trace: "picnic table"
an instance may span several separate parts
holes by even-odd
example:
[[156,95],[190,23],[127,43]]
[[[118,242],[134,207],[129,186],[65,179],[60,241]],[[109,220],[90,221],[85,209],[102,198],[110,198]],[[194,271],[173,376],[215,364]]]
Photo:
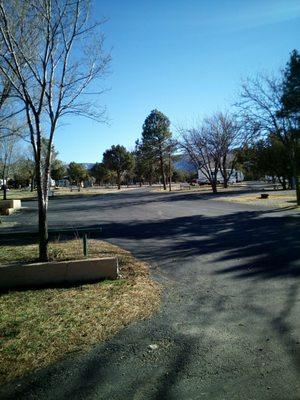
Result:
[[70,189],[71,193],[73,191],[76,191],[80,192],[80,186],[71,186]]
[[190,184],[186,182],[182,182],[184,183],[180,183],[180,189],[187,189],[185,188],[190,189],[191,188]]

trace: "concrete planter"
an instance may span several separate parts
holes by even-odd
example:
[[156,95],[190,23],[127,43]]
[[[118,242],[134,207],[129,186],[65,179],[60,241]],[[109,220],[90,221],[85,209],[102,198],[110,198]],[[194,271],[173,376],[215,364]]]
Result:
[[118,275],[118,263],[117,258],[109,258],[88,259],[80,260],[56,262],[40,263],[21,265],[6,266],[0,267],[0,290],[3,291],[16,288],[25,287],[32,287],[58,285],[69,284],[80,284],[98,281],[104,279],[117,279]]
[[0,214],[5,215],[10,215],[14,210],[22,208],[21,207],[21,200],[13,200],[9,199],[11,200],[0,200]]

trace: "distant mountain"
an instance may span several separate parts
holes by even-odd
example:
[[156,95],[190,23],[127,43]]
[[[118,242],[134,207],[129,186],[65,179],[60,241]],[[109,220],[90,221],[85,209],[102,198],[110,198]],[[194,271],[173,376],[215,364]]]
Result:
[[91,168],[96,164],[94,163],[80,163],[80,165],[82,165],[85,169],[89,170],[93,169]]
[[174,162],[174,168],[177,170],[181,170],[187,172],[197,172],[197,168],[190,162],[185,159],[181,158],[183,159]]

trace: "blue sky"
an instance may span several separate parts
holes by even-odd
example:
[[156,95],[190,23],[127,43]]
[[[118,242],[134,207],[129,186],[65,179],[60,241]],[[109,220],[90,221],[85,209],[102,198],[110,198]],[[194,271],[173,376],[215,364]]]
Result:
[[108,21],[103,28],[106,38],[106,47],[112,49],[111,73],[106,77],[105,86],[111,89],[98,99],[99,104],[106,105],[110,124],[101,124],[79,117],[69,118],[63,126],[56,132],[55,145],[62,161],[92,162],[101,161],[102,153],[113,144],[121,144],[133,150],[135,140],[140,137],[143,122],[152,109],[157,108],[166,114],[171,121],[171,127],[175,131],[176,126],[209,114],[218,110],[229,109],[235,98],[242,78],[264,71],[277,72],[287,61],[291,50],[295,48],[299,50],[300,28],[300,0],[156,0],[150,1],[122,0],[94,0],[93,16],[97,18],[107,17]]

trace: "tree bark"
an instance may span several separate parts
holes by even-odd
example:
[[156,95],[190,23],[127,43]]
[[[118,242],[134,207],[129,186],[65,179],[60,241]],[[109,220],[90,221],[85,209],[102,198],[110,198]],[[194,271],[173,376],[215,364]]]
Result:
[[5,171],[5,167],[3,173],[2,179],[3,177],[3,183],[2,187],[3,191],[3,200],[7,200],[7,180],[5,176],[6,172]]
[[2,190],[3,188],[3,200],[7,200],[7,182],[6,175],[7,173],[5,164],[4,163],[4,168],[2,177],[3,181]]
[[40,261],[48,261],[49,257],[48,252],[48,240],[49,242],[48,233],[48,229],[47,208],[47,202],[45,202],[43,198],[42,199],[39,193],[38,195],[39,211],[39,257]]
[[300,180],[299,176],[296,176],[295,180],[296,192],[297,205],[300,206]]
[[293,175],[291,188],[294,190],[296,190],[296,195],[297,205],[300,205],[300,179],[297,166],[297,160],[295,155],[293,158],[292,165],[292,169]]
[[168,189],[166,187],[166,178],[164,168],[164,162],[162,153],[160,151],[160,165],[161,173],[163,184],[163,188],[164,190]]
[[49,173],[49,167],[42,171],[41,160],[41,145],[39,141],[35,162],[36,164],[36,182],[37,188],[38,206],[38,210],[39,238],[39,261],[45,262],[49,260],[48,247],[48,243],[49,239],[48,234],[48,220],[47,216],[48,204]]
[[224,179],[223,186],[224,188],[228,188],[228,176],[226,168],[226,156],[224,156],[223,159],[222,167],[223,171],[222,176],[223,174],[223,181]]
[[171,153],[169,153],[169,191],[173,190],[172,189],[172,174],[171,159]]
[[117,182],[118,190],[122,189],[121,188],[121,179],[120,174],[121,173],[117,172]]
[[217,183],[215,180],[211,182],[211,185],[213,193],[216,194],[217,192]]
[[228,187],[228,178],[226,173],[223,179],[224,179],[224,181],[223,185],[224,189],[227,189]]
[[3,183],[3,200],[7,200],[7,187],[6,183]]
[[[37,169],[37,184],[38,206],[38,210],[39,222],[38,220],[39,228],[39,260],[43,262],[49,260],[48,251],[48,221],[47,217],[48,199],[48,192],[44,193],[43,183],[41,176],[40,166],[38,164]],[[46,189],[48,188],[48,184],[46,184]]]

